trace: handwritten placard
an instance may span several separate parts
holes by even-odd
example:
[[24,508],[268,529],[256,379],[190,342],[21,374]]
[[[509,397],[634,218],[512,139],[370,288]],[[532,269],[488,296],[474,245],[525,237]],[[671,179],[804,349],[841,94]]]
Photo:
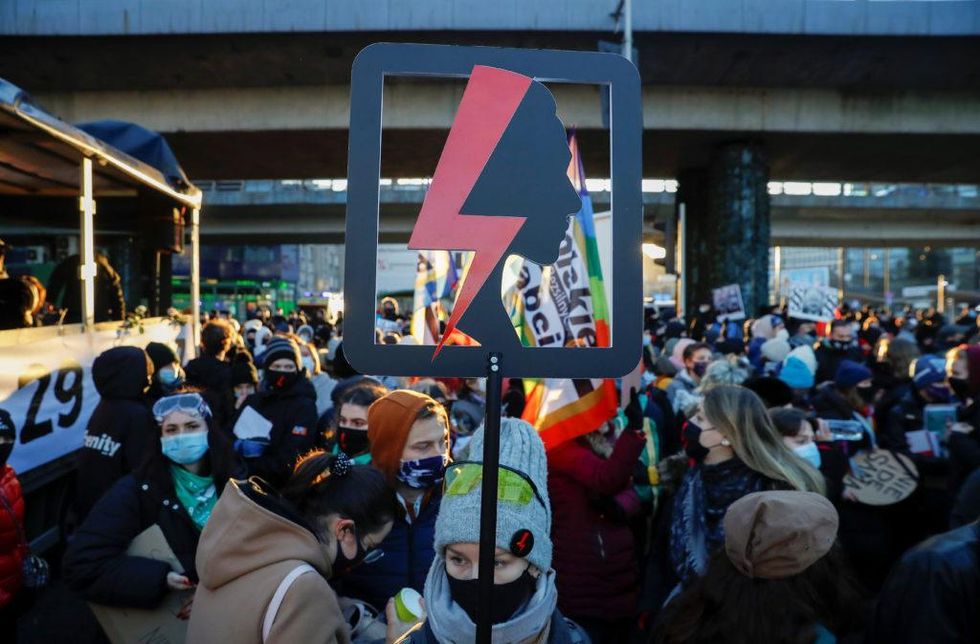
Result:
[[904,454],[878,449],[858,453],[851,461],[851,471],[844,479],[845,491],[850,491],[857,500],[868,505],[881,506],[895,504],[909,497],[917,487],[918,473],[915,464]]

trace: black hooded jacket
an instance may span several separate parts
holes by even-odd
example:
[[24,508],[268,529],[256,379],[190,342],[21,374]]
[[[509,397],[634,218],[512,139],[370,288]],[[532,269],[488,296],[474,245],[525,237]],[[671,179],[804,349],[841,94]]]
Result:
[[92,377],[101,399],[90,417],[78,464],[75,505],[76,517],[80,523],[95,503],[116,481],[132,471],[142,462],[147,444],[157,437],[156,425],[143,393],[148,384],[149,360],[142,348],[123,346],[109,349],[98,356],[93,363]]
[[240,412],[247,407],[251,407],[272,423],[269,446],[261,456],[244,459],[250,476],[258,476],[275,487],[281,486],[288,478],[298,457],[315,447],[317,419],[316,404],[316,392],[308,378],[300,376],[290,387],[282,391],[270,390],[256,393],[248,397],[242,405]]

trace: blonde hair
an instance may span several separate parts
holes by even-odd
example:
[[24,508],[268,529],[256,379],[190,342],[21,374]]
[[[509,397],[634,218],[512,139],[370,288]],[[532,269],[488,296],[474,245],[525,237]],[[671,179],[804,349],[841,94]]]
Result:
[[730,441],[734,452],[749,468],[771,479],[785,483],[795,490],[826,494],[824,479],[820,472],[804,461],[785,445],[770,418],[763,402],[753,391],[740,386],[720,385],[707,391],[702,404],[703,412],[708,421]]

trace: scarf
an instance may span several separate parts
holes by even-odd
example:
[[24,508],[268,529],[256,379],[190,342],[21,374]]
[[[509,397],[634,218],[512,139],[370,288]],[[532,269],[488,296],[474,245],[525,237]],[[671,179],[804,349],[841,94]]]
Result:
[[199,530],[203,528],[209,518],[218,498],[215,484],[212,476],[199,476],[178,465],[170,465],[176,495]]
[[[437,641],[446,644],[468,644],[475,641],[476,627],[463,609],[453,602],[450,592],[444,560],[438,556],[433,560],[424,588],[428,625]],[[550,624],[557,605],[557,592],[555,584],[555,572],[553,568],[539,577],[535,592],[525,606],[509,621],[494,625],[492,631],[492,642],[502,644],[535,643],[547,641]]]
[[685,585],[704,574],[710,556],[724,545],[723,516],[733,502],[746,495],[766,488],[767,478],[749,468],[737,456],[716,465],[698,465],[686,473],[675,501],[670,529],[670,558],[680,580]]

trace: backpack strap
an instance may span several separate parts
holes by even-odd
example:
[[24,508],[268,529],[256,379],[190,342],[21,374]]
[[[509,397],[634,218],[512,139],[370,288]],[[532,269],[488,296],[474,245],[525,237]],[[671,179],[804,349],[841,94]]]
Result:
[[315,569],[307,563],[302,563],[288,573],[279,584],[266,610],[262,629],[262,641],[265,642],[271,630],[279,610],[287,592],[297,578],[306,573],[315,572]]

